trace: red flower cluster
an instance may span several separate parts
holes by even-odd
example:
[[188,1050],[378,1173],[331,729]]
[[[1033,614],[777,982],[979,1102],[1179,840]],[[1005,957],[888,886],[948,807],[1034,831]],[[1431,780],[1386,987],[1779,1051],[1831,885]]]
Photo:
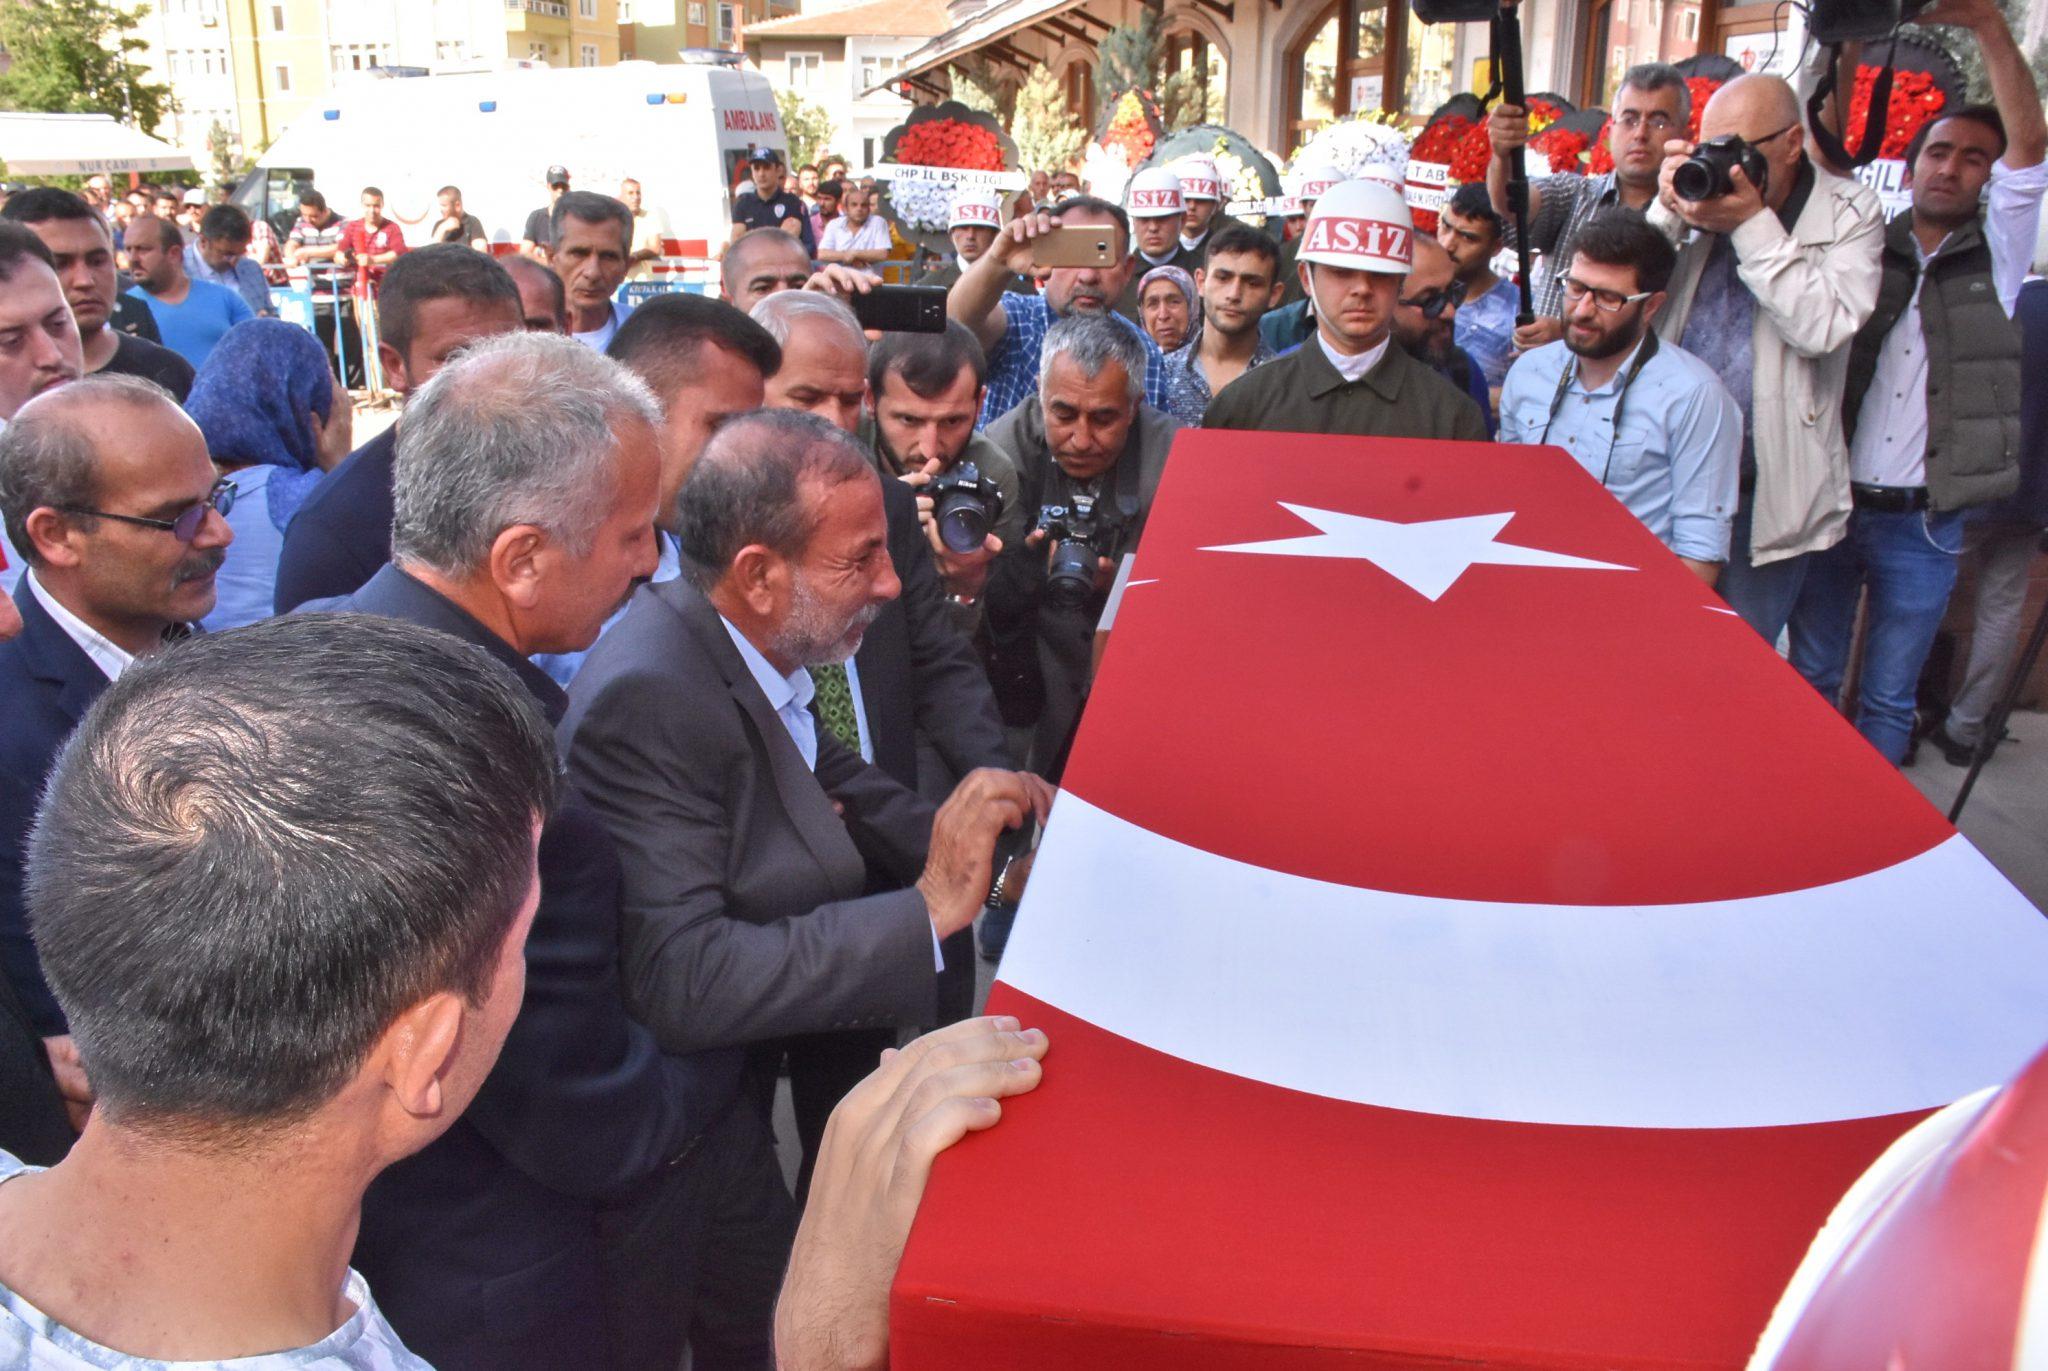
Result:
[[1101,141],[1104,146],[1122,148],[1130,165],[1135,168],[1150,157],[1156,143],[1156,135],[1142,102],[1136,91],[1126,91],[1118,102],[1113,119],[1105,130]]
[[1589,146],[1586,135],[1569,129],[1553,128],[1547,129],[1531,138],[1529,146],[1547,157],[1550,171],[1554,173],[1578,172]]
[[[1946,105],[1946,96],[1929,73],[1917,71],[1896,71],[1887,109],[1885,135],[1878,154],[1885,158],[1902,158],[1917,132],[1940,113]],[[1848,147],[1860,148],[1869,117],[1870,104],[1878,69],[1866,65],[1859,67],[1850,103]]]
[[991,129],[953,119],[934,119],[908,124],[897,143],[893,159],[900,164],[994,171],[1003,170],[1003,154],[999,138]]
[[[1691,115],[1685,138],[1693,143],[1698,141],[1702,114],[1707,102],[1723,83],[1709,78],[1691,77],[1686,82],[1691,100]],[[1615,169],[1609,143],[1611,119],[1603,124],[1589,151],[1586,168],[1587,173],[1595,175],[1611,172]]]
[[1410,155],[1412,160],[1450,165],[1455,150],[1475,127],[1473,121],[1463,115],[1449,115],[1428,126],[1411,146]]

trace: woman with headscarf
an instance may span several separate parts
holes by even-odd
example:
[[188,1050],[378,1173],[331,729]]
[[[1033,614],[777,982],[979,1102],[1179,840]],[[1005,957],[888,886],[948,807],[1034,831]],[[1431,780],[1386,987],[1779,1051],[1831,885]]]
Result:
[[1171,353],[1183,346],[1193,329],[1197,314],[1197,289],[1192,276],[1179,266],[1167,265],[1154,268],[1141,277],[1138,290],[1139,322],[1163,352]]
[[277,319],[256,319],[239,324],[222,337],[196,376],[185,408],[201,429],[214,463],[236,486],[235,504],[227,517],[236,539],[217,577],[216,609],[201,622],[211,632],[270,618],[284,529],[323,475],[346,458],[352,443],[352,403],[330,369],[326,354],[312,333]]

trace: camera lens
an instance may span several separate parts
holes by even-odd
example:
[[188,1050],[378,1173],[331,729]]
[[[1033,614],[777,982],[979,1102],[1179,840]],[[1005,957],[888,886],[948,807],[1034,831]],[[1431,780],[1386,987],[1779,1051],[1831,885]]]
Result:
[[1680,198],[1690,202],[1698,202],[1713,198],[1731,188],[1725,175],[1715,163],[1699,153],[1695,153],[1674,170],[1672,182],[1672,192]]
[[983,547],[991,525],[990,510],[981,497],[970,491],[959,490],[947,493],[938,500],[935,510],[935,517],[941,541],[953,552],[962,554],[974,552]]
[[1063,608],[1076,608],[1085,604],[1095,589],[1095,552],[1086,542],[1071,538],[1060,543],[1053,553],[1049,567],[1046,594],[1048,602]]

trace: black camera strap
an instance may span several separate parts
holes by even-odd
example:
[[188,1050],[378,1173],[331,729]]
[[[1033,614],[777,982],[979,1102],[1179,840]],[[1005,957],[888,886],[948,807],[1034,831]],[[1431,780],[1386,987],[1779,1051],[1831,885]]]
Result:
[[1825,101],[1840,89],[1841,44],[1829,44],[1826,69],[1807,102],[1807,124],[1813,140],[1827,161],[1837,167],[1856,169],[1875,161],[1882,146],[1888,124],[1888,107],[1894,80],[1896,42],[1887,45],[1886,59],[1875,79],[1860,146],[1853,154],[1846,146],[1855,87],[1855,74],[1852,70],[1847,89],[1840,92],[1837,102],[1841,136],[1826,126],[1821,116]]
[[[1657,353],[1660,342],[1655,330],[1646,325],[1645,332],[1634,359],[1624,376],[1610,418],[1610,438],[1600,478],[1604,487],[1611,467],[1613,453],[1617,443],[1626,396],[1630,388]],[[1575,355],[1561,375],[1547,413],[1545,425],[1537,441],[1539,446],[1544,443],[1579,372],[1579,359]]]

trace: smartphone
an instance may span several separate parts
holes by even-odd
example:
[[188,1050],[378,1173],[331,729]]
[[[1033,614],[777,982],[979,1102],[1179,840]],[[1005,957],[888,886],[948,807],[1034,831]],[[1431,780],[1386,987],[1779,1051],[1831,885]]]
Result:
[[946,331],[947,319],[946,304],[947,292],[943,287],[923,286],[879,285],[866,293],[852,295],[848,301],[862,328],[887,332],[940,333]]
[[1040,267],[1114,267],[1117,263],[1116,246],[1118,231],[1113,225],[1060,225],[1032,240],[1034,262]]

